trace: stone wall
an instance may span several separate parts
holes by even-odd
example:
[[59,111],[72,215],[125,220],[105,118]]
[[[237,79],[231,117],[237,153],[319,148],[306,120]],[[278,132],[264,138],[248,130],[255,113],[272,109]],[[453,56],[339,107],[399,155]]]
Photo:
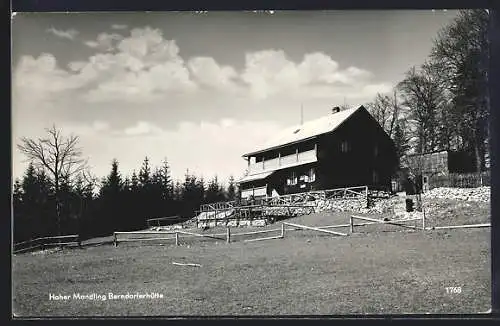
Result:
[[490,187],[464,188],[454,188],[442,187],[432,189],[421,196],[424,198],[435,198],[446,199],[461,200],[479,202],[490,202]]
[[350,211],[360,211],[367,208],[367,203],[366,198],[353,198],[351,199],[341,199],[317,200],[317,206],[314,212],[331,211],[335,212]]

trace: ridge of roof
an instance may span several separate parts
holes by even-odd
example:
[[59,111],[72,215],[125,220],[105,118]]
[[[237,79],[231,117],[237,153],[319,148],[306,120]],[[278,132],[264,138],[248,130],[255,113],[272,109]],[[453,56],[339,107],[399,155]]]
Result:
[[334,131],[338,127],[357,111],[364,107],[361,105],[358,107],[347,109],[312,120],[305,122],[302,124],[297,124],[286,128],[279,132],[272,138],[260,146],[254,149],[254,150],[243,155],[243,157],[258,153],[308,139],[326,133]]

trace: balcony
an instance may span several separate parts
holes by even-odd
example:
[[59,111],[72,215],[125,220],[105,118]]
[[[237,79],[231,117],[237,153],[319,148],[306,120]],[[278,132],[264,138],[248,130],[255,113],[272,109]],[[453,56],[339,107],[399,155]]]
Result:
[[259,173],[272,171],[294,166],[296,166],[317,161],[317,153],[315,149],[307,151],[301,152],[291,155],[283,156],[273,159],[251,164],[249,166],[249,173],[250,175]]

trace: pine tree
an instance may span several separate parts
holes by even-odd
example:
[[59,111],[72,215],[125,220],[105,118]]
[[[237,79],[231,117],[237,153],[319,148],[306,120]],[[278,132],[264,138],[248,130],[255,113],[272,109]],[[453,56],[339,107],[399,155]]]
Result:
[[104,232],[108,233],[121,229],[123,226],[123,220],[121,215],[123,206],[122,199],[123,182],[118,169],[119,162],[113,158],[111,172],[105,179],[100,190],[100,198],[101,204],[100,206],[101,220],[103,224],[103,228]]
[[229,177],[229,181],[226,194],[228,202],[229,201],[234,201],[236,197],[236,187],[234,178],[232,175]]
[[23,210],[23,194],[21,182],[17,177],[14,182],[13,191],[12,204],[13,212],[12,212],[14,228],[14,242],[20,242],[28,239],[27,233],[32,233],[30,232],[25,232],[26,228],[23,222],[24,217],[25,219],[25,214]]
[[143,188],[148,187],[150,186],[151,178],[151,169],[149,164],[149,160],[146,156],[143,163],[143,164],[139,172],[139,181],[142,187]]
[[217,176],[213,176],[215,177],[211,180],[210,180],[205,194],[205,198],[204,202],[207,203],[214,203],[219,201],[220,187]]
[[57,220],[51,205],[55,202],[50,198],[53,194],[50,182],[42,171],[38,171],[34,168],[33,164],[29,164],[28,168],[23,176],[22,180],[16,180],[14,187],[13,201],[14,207],[13,215],[14,217],[14,242],[16,242],[43,236],[53,235],[57,233]]
[[145,157],[141,168],[139,172],[139,182],[140,186],[139,197],[139,204],[141,208],[142,212],[142,217],[138,217],[139,221],[142,225],[146,225],[146,221],[147,219],[155,217],[155,207],[154,187],[152,178],[151,169],[148,157]]
[[139,191],[139,179],[135,171],[135,169],[132,174],[130,184],[130,188],[133,194],[137,195]]

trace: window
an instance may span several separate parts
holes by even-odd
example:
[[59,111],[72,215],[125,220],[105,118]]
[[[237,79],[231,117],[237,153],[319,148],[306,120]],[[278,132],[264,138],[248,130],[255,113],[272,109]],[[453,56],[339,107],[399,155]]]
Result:
[[313,168],[312,167],[309,171],[308,182],[314,182],[315,180],[315,169]]
[[296,185],[298,183],[296,172],[294,172],[292,171],[290,176],[287,180],[287,185]]
[[350,146],[351,147],[349,142],[347,141],[342,141],[341,146],[341,151],[344,153],[348,152],[350,150]]

